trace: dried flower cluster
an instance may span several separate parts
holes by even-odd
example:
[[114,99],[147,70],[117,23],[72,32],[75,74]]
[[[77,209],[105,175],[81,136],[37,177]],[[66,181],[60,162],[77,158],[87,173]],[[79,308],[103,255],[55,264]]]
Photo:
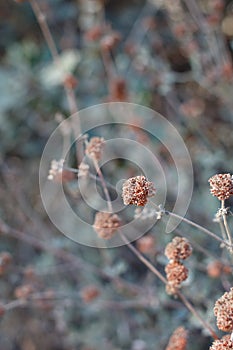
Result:
[[189,242],[186,238],[177,236],[173,238],[173,240],[169,243],[168,243],[165,249],[165,254],[168,259],[171,260],[177,261],[187,259],[192,253],[192,248]]
[[96,232],[100,238],[107,239],[108,239],[112,238],[114,234],[121,224],[121,221],[118,215],[105,212],[100,212],[96,213],[94,222],[93,227]]
[[166,265],[165,270],[167,278],[169,284],[173,285],[173,286],[178,288],[183,281],[187,279],[188,275],[188,269],[181,263],[177,261],[171,261]]
[[229,197],[233,195],[233,178],[231,174],[229,173],[225,173],[227,174],[217,174],[210,178],[208,181],[210,184],[211,189],[210,190],[211,194],[216,197],[220,200],[225,200],[229,198]]
[[154,196],[156,191],[154,187],[153,183],[148,181],[145,176],[138,176],[130,178],[124,182],[122,190],[122,196],[124,204],[127,205],[132,204],[138,206],[144,206],[147,202],[148,198]]
[[98,161],[102,158],[104,143],[104,138],[100,137],[92,137],[88,143],[87,141],[86,149],[85,151],[86,155],[93,159]]
[[216,260],[211,262],[207,265],[207,270],[208,276],[210,276],[212,278],[219,278],[223,272],[223,274],[228,274],[232,273],[232,269],[230,265],[226,265],[222,263],[219,261]]
[[165,270],[168,283],[166,286],[166,290],[167,294],[172,295],[176,294],[177,291],[180,287],[182,282],[188,278],[188,270],[183,264],[180,260],[187,259],[192,253],[192,248],[190,244],[186,238],[177,236],[169,243],[168,243],[165,249],[165,254],[169,260],[169,263],[166,265]]
[[209,350],[228,350],[233,349],[233,342],[231,340],[230,335],[226,335],[221,338],[222,339],[215,340]]
[[149,254],[154,253],[155,247],[155,240],[153,236],[151,235],[146,235],[137,240],[136,244],[137,248],[141,253],[145,254]]
[[61,176],[62,172],[64,163],[64,159],[63,159],[58,160],[60,161],[52,160],[49,172],[48,178],[49,180],[53,180],[60,174]]
[[85,287],[81,290],[81,296],[82,300],[86,303],[89,303],[95,300],[100,294],[100,290],[94,285],[90,285]]
[[89,165],[85,163],[82,161],[79,166],[78,171],[79,169],[78,176],[79,177],[83,177],[85,178],[89,176]]
[[187,340],[188,332],[182,327],[178,327],[173,333],[170,338],[169,341],[169,342],[165,350],[185,350],[187,345]]
[[233,331],[233,288],[231,288],[229,292],[224,293],[216,302],[214,308],[214,313],[217,319],[217,325],[220,330],[227,332]]

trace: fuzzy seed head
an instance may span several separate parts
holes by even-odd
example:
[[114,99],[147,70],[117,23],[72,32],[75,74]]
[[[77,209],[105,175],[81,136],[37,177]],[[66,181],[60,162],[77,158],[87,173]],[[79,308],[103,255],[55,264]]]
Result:
[[233,343],[230,338],[230,335],[226,335],[221,338],[222,339],[216,340],[215,340],[209,350],[228,350],[233,349]]
[[217,174],[210,178],[208,181],[210,184],[210,191],[212,195],[216,197],[220,200],[224,200],[229,198],[229,197],[233,195],[233,178],[231,174],[229,173],[225,173],[227,174]]
[[105,212],[98,212],[95,216],[93,227],[96,232],[100,238],[107,239],[108,239],[112,238],[116,231],[120,226],[121,225],[121,221],[118,215]]
[[122,190],[122,195],[123,201],[125,205],[128,205],[132,204],[138,206],[144,206],[147,202],[148,198],[154,196],[156,191],[154,187],[153,183],[148,181],[145,176],[138,176],[130,178],[124,182]]
[[167,277],[168,283],[173,285],[174,286],[179,286],[182,282],[188,278],[188,269],[181,263],[177,261],[171,261],[165,268],[166,275]]
[[165,350],[185,350],[187,345],[187,339],[188,333],[185,329],[184,327],[178,327],[173,333],[170,338],[169,341],[169,342]]
[[100,294],[100,290],[94,285],[90,285],[85,287],[81,290],[81,296],[82,300],[86,303],[89,303],[95,300]]
[[165,249],[165,254],[168,259],[171,260],[177,261],[187,259],[192,253],[192,248],[189,242],[186,238],[177,236],[173,238],[173,240],[169,243],[168,243]]
[[93,159],[98,161],[102,158],[104,143],[104,138],[100,137],[92,137],[88,143],[87,144],[85,152],[87,156],[88,156]]
[[214,313],[217,319],[217,325],[219,329],[226,332],[230,332],[233,331],[233,288],[231,288],[229,292],[224,293],[216,302],[214,308]]

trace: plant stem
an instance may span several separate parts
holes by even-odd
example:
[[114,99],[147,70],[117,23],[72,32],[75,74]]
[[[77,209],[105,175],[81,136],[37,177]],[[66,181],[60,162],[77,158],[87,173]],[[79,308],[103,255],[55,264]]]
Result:
[[[165,277],[157,270],[155,266],[142,255],[128,240],[123,233],[119,230],[121,238],[122,238],[124,242],[127,246],[137,257],[145,266],[165,284],[167,284],[167,281]],[[183,294],[179,291],[177,291],[177,295],[188,310],[197,318],[210,333],[214,339],[218,339],[217,335],[210,325],[202,318],[192,305]]]
[[97,173],[102,186],[103,190],[104,191],[107,202],[108,209],[111,213],[113,210],[111,200],[109,193],[104,177],[100,168],[97,160],[93,159],[93,162]]
[[232,251],[232,239],[230,231],[228,225],[227,221],[227,217],[225,213],[225,202],[223,199],[221,202],[221,206],[223,221],[224,226],[228,239],[229,243],[231,247],[231,253]]
[[196,223],[186,218],[174,213],[167,211],[166,212],[166,213],[173,217],[180,219],[184,222],[196,228],[210,236],[216,240],[232,248],[232,244],[227,242],[226,242],[214,233],[211,231]]
[[[36,18],[42,32],[45,40],[48,46],[54,62],[59,68],[59,60],[60,56],[57,49],[56,45],[46,19],[46,15],[43,13],[38,5],[37,0],[30,0],[31,6]],[[73,88],[68,88],[64,83],[63,85],[67,98],[69,109],[71,114],[76,114],[78,111],[78,107],[76,101],[74,90]],[[75,123],[72,119],[72,127],[75,134],[75,137],[79,137],[81,134],[81,129],[80,120],[77,118],[75,118]],[[82,151],[80,147],[76,147],[76,155],[78,165],[81,161],[82,157]]]
[[215,340],[219,339],[216,333],[212,328],[197,312],[193,306],[184,295],[179,291],[177,291],[177,294],[180,299],[189,311],[203,324],[205,328],[209,330],[210,333]]

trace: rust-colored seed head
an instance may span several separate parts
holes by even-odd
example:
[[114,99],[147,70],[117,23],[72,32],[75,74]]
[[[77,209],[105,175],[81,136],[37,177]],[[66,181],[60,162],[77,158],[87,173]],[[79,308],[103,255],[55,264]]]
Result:
[[107,239],[108,239],[112,238],[114,234],[119,227],[121,223],[121,221],[118,215],[105,212],[98,212],[95,216],[93,227],[96,232],[100,238]]
[[173,240],[169,243],[168,243],[165,249],[165,254],[169,260],[173,260],[176,261],[187,259],[192,253],[192,248],[189,242],[186,238],[177,236],[173,238]]
[[215,340],[209,350],[228,350],[233,349],[233,343],[230,338],[230,335],[226,335],[221,338],[222,339]]
[[188,269],[181,263],[177,261],[171,261],[165,268],[165,270],[168,282],[174,286],[179,286],[182,282],[188,278]]
[[137,248],[141,253],[145,254],[149,254],[154,252],[155,244],[155,240],[153,236],[152,235],[148,235],[140,238],[136,243]]
[[208,180],[208,181],[210,184],[210,191],[212,195],[217,197],[219,200],[223,200],[227,199],[231,196],[233,195],[233,179],[231,174],[229,173],[225,173],[227,174],[219,174],[215,175]]
[[207,266],[207,271],[208,275],[212,278],[219,278],[221,274],[223,271],[223,264],[219,261],[214,261],[210,262]]
[[100,294],[100,292],[98,288],[94,285],[90,285],[85,287],[81,290],[81,297],[84,302],[87,303],[91,302],[97,298]]
[[104,138],[100,137],[92,137],[88,143],[85,151],[88,156],[93,159],[97,160],[97,161],[101,159],[103,152],[104,142]]
[[216,302],[214,308],[214,313],[217,319],[217,325],[219,329],[226,332],[230,332],[233,331],[233,288],[231,288],[229,292],[224,293]]
[[178,327],[173,333],[170,338],[169,341],[169,342],[165,350],[185,350],[187,345],[187,338],[188,334],[187,329],[186,331],[184,327]]
[[156,191],[154,187],[153,183],[148,181],[145,176],[138,176],[130,178],[124,182],[122,190],[122,196],[124,204],[127,205],[132,204],[138,206],[144,206],[147,202],[148,198],[154,196]]

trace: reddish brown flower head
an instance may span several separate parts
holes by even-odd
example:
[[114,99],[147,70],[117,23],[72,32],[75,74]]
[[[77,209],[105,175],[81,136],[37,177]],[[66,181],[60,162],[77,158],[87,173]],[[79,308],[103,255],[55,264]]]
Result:
[[183,260],[189,257],[192,253],[192,248],[189,242],[186,238],[177,236],[173,238],[173,240],[169,243],[168,243],[165,249],[165,254],[169,260],[175,260],[173,261]]
[[154,187],[153,183],[148,181],[145,176],[138,176],[130,178],[124,182],[122,190],[122,196],[124,204],[127,205],[132,204],[138,206],[144,206],[147,202],[148,198],[154,196],[156,191]]
[[177,261],[171,261],[165,268],[165,270],[168,282],[174,286],[179,286],[182,282],[188,278],[188,269],[181,263]]
[[92,137],[88,143],[87,144],[86,149],[85,151],[88,156],[93,159],[97,160],[97,161],[101,159],[103,152],[104,142],[104,138],[100,137]]
[[90,285],[85,287],[81,290],[81,296],[82,300],[86,303],[89,303],[95,300],[100,294],[100,290],[94,285]]
[[100,238],[107,239],[108,239],[112,238],[117,229],[121,226],[121,221],[118,215],[105,212],[98,212],[95,216],[93,227],[96,232]]
[[214,313],[217,319],[217,325],[219,329],[226,332],[230,332],[233,331],[233,288],[231,288],[229,292],[224,293],[216,302],[214,308]]
[[187,345],[187,339],[188,333],[186,329],[182,327],[178,327],[173,333],[170,338],[169,341],[169,342],[165,350],[185,350]]
[[229,350],[233,349],[233,343],[230,338],[230,335],[226,335],[221,338],[222,339],[216,340],[215,340],[209,350]]
[[147,235],[142,237],[136,242],[137,249],[142,253],[145,254],[149,254],[154,252],[155,248],[155,240],[153,236],[151,235]]
[[207,270],[208,276],[210,276],[212,278],[219,278],[224,269],[224,265],[219,261],[216,260],[211,262],[207,265]]
[[211,188],[210,191],[212,195],[217,197],[219,200],[223,200],[227,199],[231,196],[233,195],[233,179],[231,174],[229,173],[225,173],[227,174],[217,174],[212,177],[208,180]]

